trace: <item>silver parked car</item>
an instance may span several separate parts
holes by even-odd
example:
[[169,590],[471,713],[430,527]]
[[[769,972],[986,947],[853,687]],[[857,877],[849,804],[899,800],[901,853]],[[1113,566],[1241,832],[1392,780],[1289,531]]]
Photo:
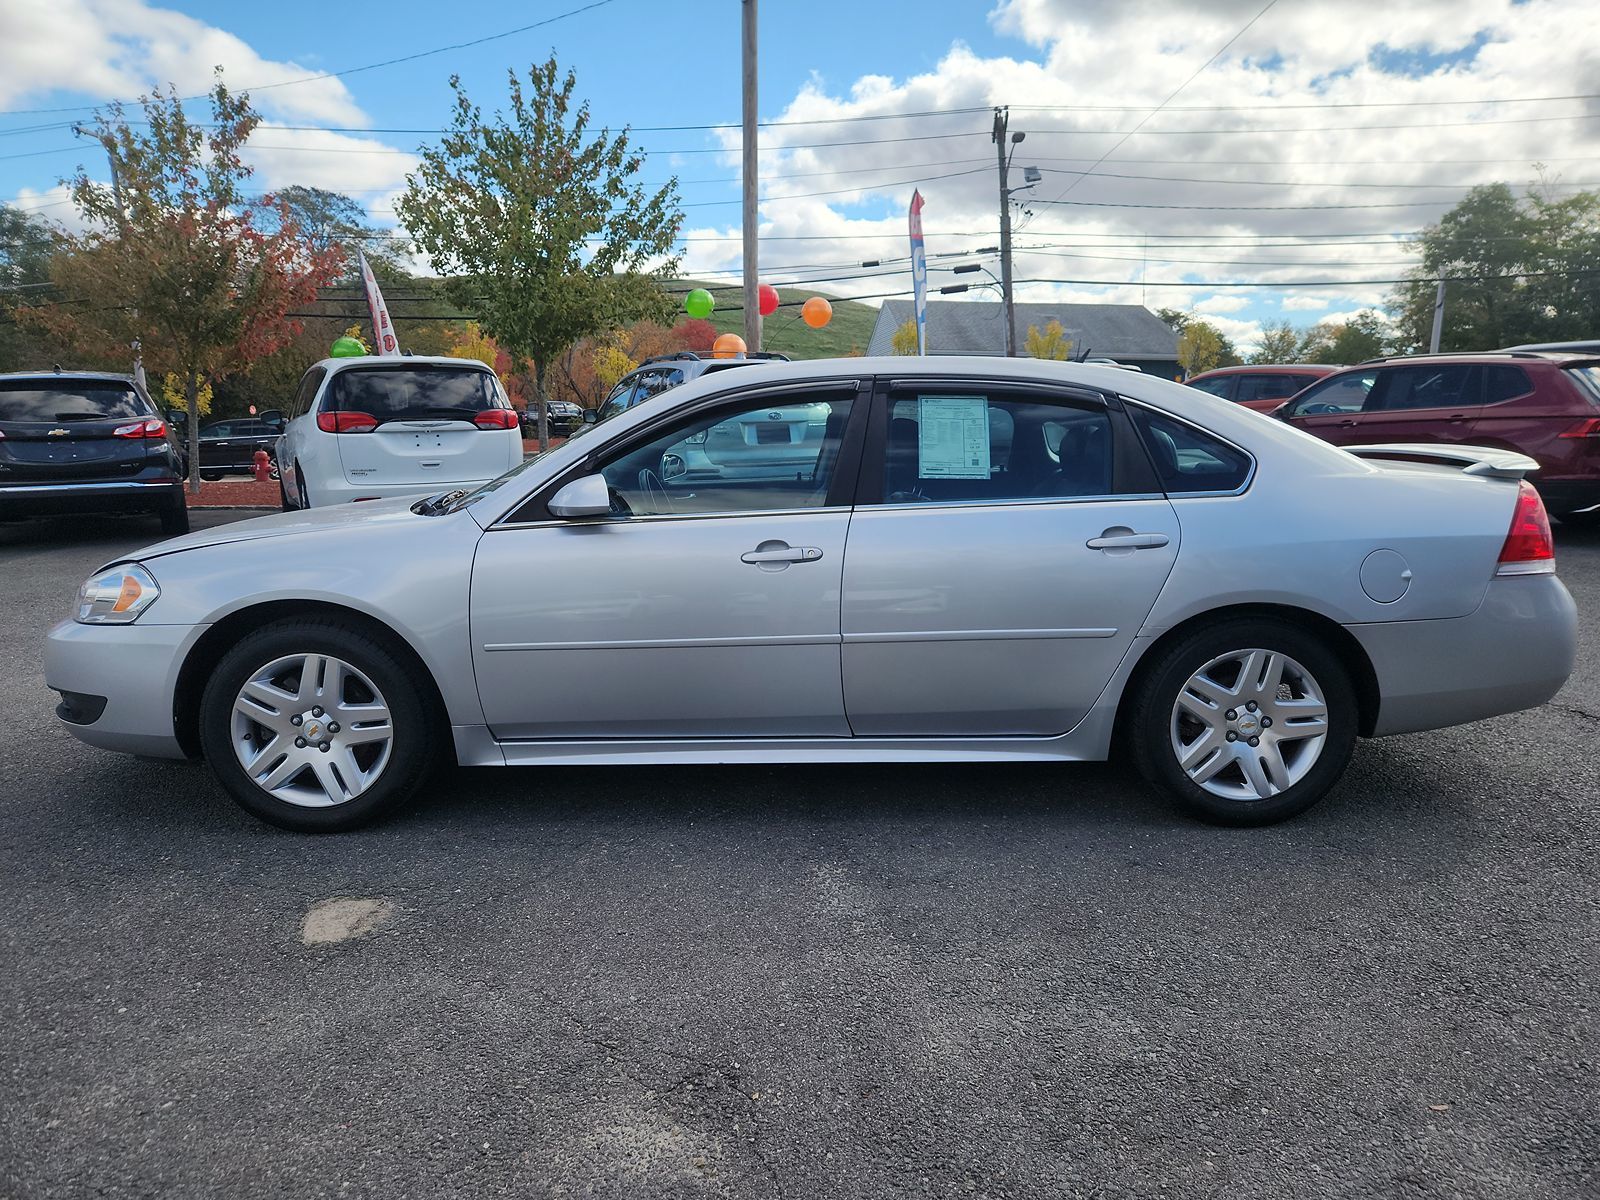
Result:
[[[474,491],[289,513],[192,533],[106,566],[82,586],[76,614],[50,632],[45,671],[68,729],[91,745],[155,756],[204,755],[226,789],[260,819],[307,832],[352,828],[418,790],[434,765],[1091,760],[1123,746],[1148,781],[1202,818],[1246,826],[1298,814],[1340,779],[1357,738],[1431,729],[1541,704],[1561,688],[1574,660],[1576,621],[1538,497],[1521,477],[1534,463],[1509,451],[1459,446],[1340,449],[1192,388],[1112,368],[1021,360],[927,358],[823,361],[712,375],[652,399]],[[747,447],[716,461],[716,438]]]

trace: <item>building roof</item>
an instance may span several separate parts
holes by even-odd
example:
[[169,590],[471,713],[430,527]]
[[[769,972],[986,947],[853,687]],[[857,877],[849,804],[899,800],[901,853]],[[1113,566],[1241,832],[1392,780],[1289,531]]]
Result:
[[[1016,303],[1015,308],[1017,352],[1024,355],[1028,326],[1043,328],[1053,319],[1060,322],[1073,345],[1074,356],[1083,353],[1125,361],[1176,360],[1178,335],[1148,309],[1140,305],[1046,303]],[[930,354],[1002,355],[1004,351],[1003,309],[999,301],[928,301],[928,349]],[[888,300],[881,306],[867,349],[867,355],[890,355],[893,333],[914,316],[911,300]]]

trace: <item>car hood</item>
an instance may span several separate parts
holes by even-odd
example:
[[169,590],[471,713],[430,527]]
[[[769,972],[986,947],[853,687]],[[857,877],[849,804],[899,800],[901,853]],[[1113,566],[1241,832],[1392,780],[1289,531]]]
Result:
[[152,545],[116,561],[147,560],[196,549],[244,541],[292,536],[308,536],[360,526],[394,525],[401,523],[440,519],[435,517],[420,517],[409,509],[421,497],[405,497],[396,499],[350,503],[270,515],[196,531]]

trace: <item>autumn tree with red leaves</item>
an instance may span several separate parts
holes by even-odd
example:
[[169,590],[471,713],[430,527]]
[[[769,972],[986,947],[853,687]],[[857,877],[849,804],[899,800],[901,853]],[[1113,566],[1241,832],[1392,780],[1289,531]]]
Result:
[[[338,277],[345,255],[340,248],[317,245],[303,235],[289,209],[273,198],[245,196],[243,185],[252,172],[239,153],[259,121],[246,95],[229,93],[219,74],[209,96],[212,111],[209,125],[191,124],[174,89],[140,98],[145,132],[132,131],[119,104],[100,112],[89,130],[115,163],[112,187],[93,181],[82,167],[67,183],[86,232],[66,235],[50,269],[57,299],[19,312],[19,319],[49,332],[74,350],[102,359],[122,357],[136,341],[152,374],[173,374],[180,380],[188,413],[189,462],[199,464],[199,384],[237,373],[288,344],[301,330],[292,313],[314,301],[319,288]],[[190,491],[199,491],[198,471],[191,471]]]

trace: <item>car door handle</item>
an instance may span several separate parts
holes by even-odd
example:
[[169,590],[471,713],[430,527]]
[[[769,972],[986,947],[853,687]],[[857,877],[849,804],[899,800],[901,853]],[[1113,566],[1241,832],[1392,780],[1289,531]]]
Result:
[[1168,535],[1160,533],[1137,533],[1113,534],[1109,532],[1101,536],[1089,539],[1086,544],[1088,548],[1097,550],[1158,548],[1170,544]]
[[822,556],[822,549],[814,547],[764,546],[764,548],[748,551],[741,555],[741,561],[747,564],[795,563],[819,560]]
[[1342,427],[1352,427],[1357,425],[1358,423],[1356,419],[1351,418],[1349,419],[1344,419],[1336,422],[1336,425]]

